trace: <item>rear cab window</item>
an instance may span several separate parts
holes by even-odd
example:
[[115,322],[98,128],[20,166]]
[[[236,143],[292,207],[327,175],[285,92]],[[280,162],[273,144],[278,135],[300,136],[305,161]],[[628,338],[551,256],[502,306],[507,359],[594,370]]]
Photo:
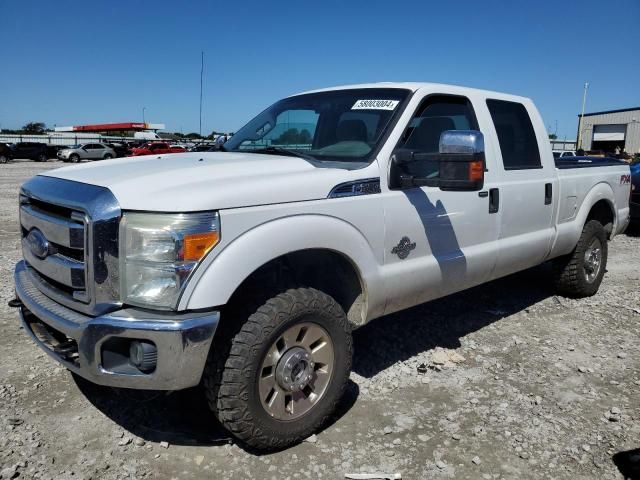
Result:
[[537,138],[530,117],[525,107],[522,103],[501,100],[487,99],[487,104],[498,138],[504,169],[509,170],[538,169],[542,167]]

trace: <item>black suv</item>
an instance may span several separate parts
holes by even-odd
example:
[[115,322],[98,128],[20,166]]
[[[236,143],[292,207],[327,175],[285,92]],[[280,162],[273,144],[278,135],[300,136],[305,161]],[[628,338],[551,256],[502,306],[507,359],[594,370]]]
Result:
[[49,156],[47,144],[35,142],[20,142],[13,145],[12,150],[12,157],[18,159],[31,159],[40,162],[44,162],[48,160]]

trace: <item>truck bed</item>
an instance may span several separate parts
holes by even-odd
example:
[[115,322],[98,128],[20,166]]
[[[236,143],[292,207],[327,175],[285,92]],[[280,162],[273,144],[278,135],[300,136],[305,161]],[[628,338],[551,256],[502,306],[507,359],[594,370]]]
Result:
[[617,159],[605,157],[574,156],[576,157],[563,157],[555,159],[556,168],[560,169],[583,168],[601,167],[605,166],[626,165],[626,162]]

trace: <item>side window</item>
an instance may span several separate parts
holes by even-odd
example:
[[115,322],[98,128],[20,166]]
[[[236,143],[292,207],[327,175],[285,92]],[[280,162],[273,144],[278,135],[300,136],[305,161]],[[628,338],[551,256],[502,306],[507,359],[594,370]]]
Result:
[[511,170],[541,168],[541,162],[537,139],[528,113],[523,105],[519,103],[499,100],[486,100],[497,134],[505,170]]
[[[398,144],[397,150],[437,154],[439,150],[440,135],[445,131],[452,130],[478,130],[476,118],[470,101],[464,97],[441,95],[434,95],[426,98],[418,108]],[[425,178],[436,178],[439,174],[439,161],[411,161],[403,166],[405,173]]]

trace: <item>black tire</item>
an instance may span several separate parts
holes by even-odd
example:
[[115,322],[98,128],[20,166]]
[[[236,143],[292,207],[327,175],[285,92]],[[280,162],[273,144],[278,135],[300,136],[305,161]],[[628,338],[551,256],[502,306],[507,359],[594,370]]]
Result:
[[[561,295],[573,298],[581,298],[594,295],[598,290],[605,272],[608,255],[607,234],[602,224],[595,220],[591,220],[586,223],[576,246],[572,253],[554,260],[555,287]],[[587,257],[592,258],[594,243],[599,249],[599,260],[597,264],[597,272],[593,261],[588,261]]]
[[0,154],[0,164],[4,164],[8,163],[9,159],[6,155]]
[[38,154],[36,160],[38,162],[45,162],[48,160],[48,156],[44,153],[40,153],[42,154]]
[[103,159],[105,160],[112,159],[113,157],[112,155],[107,153],[107,154],[104,155]]
[[[251,447],[263,450],[279,449],[300,442],[319,429],[332,415],[345,390],[351,369],[352,353],[351,329],[344,312],[334,299],[320,291],[309,288],[297,288],[278,294],[268,300],[252,314],[230,340],[229,354],[225,359],[211,356],[203,375],[203,384],[209,404],[223,426],[237,438]],[[264,376],[263,362],[285,333],[302,324],[320,328],[330,338],[333,351],[333,360],[328,381],[319,397],[302,416],[291,420],[283,420],[272,417],[264,406],[259,393],[259,383]],[[273,373],[274,377],[281,360],[295,348],[283,349]],[[310,365],[314,378],[318,378],[312,362]],[[298,395],[306,394],[301,390]]]
[[77,163],[81,160],[80,159],[79,155],[75,154],[73,154],[69,156],[69,162],[73,163]]

